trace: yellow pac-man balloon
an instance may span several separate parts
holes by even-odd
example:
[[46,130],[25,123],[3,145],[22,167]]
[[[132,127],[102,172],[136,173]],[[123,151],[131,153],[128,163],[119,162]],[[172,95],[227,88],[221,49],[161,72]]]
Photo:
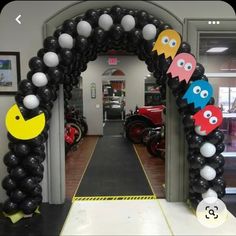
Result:
[[158,37],[152,50],[153,51],[157,51],[158,56],[159,55],[164,54],[165,58],[171,57],[173,59],[175,56],[177,52],[181,42],[181,38],[179,34],[179,33],[174,30],[170,29],[165,29],[167,30],[162,31]]
[[43,113],[32,118],[27,120],[25,120],[17,104],[14,104],[8,111],[5,120],[6,127],[9,133],[14,137],[21,140],[28,140],[37,137],[43,131],[46,122],[44,113]]

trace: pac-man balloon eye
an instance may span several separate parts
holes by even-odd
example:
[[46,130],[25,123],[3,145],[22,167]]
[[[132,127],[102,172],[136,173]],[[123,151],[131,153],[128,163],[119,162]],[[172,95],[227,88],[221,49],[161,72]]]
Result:
[[167,72],[167,74],[170,73],[172,77],[178,77],[179,81],[181,81],[185,80],[187,84],[188,83],[195,69],[196,65],[196,61],[194,57],[190,54],[186,53],[181,53],[177,55],[172,62]]
[[199,108],[203,109],[207,104],[212,96],[213,92],[213,89],[211,85],[206,81],[201,80],[197,80],[193,82],[192,82],[183,97],[183,99],[186,99],[188,104],[193,103],[194,107],[195,108]]
[[179,33],[174,30],[170,29],[168,29],[163,31],[159,34],[152,51],[156,51],[158,55],[164,54],[165,58],[171,57],[173,59],[175,56],[179,48],[181,42],[181,38],[179,34]]
[[6,127],[9,133],[14,137],[21,140],[27,140],[32,139],[40,135],[44,128],[46,122],[44,113],[43,113],[32,118],[31,119],[25,120],[17,104],[14,104],[8,111],[5,119]]

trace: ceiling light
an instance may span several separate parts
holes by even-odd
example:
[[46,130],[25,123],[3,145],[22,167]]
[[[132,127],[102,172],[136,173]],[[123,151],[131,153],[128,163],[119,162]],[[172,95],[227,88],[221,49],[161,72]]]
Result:
[[218,24],[220,24],[220,21],[215,22]]
[[211,23],[215,24],[217,22],[214,21]]
[[218,53],[223,52],[229,49],[226,47],[214,47],[209,49],[205,52],[216,53]]
[[211,24],[213,22],[209,21],[208,20],[208,24]]

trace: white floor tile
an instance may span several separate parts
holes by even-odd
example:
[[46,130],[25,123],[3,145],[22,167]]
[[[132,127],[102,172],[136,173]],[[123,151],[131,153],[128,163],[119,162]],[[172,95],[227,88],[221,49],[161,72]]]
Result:
[[157,200],[135,200],[133,201],[100,201],[74,202],[68,215],[61,233],[62,236],[71,235],[171,235],[171,232],[162,213]]
[[166,217],[174,235],[236,235],[236,218],[229,212],[228,218],[226,222],[222,225],[216,228],[207,228],[200,224],[196,217],[192,212],[187,206],[185,203],[172,203],[168,202],[164,199],[160,199],[159,201]]

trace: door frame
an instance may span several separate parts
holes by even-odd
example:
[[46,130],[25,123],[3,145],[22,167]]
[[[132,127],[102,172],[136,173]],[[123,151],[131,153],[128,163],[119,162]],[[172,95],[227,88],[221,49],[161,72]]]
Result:
[[[167,123],[166,132],[166,151],[165,174],[165,191],[167,201],[175,202],[180,201],[186,201],[188,194],[188,165],[186,157],[186,145],[183,125],[175,103],[175,99],[167,85],[167,96],[166,100],[167,108],[166,119]],[[63,85],[60,86],[58,99],[54,103],[50,125],[49,138],[47,144],[47,160],[45,164],[45,168],[47,180],[45,180],[43,185],[44,189],[44,195],[48,198],[43,200],[53,204],[62,204],[65,199],[65,158],[64,145],[60,145],[64,142],[64,106]],[[53,34],[53,33],[66,19],[73,18],[83,13],[92,8],[96,9],[97,8],[110,7],[117,4],[117,1],[80,1],[65,8],[54,15],[43,24],[43,34],[44,38]],[[154,2],[140,1],[120,1],[119,6],[126,8],[133,8],[147,11],[147,12],[169,24],[177,31],[183,35],[183,40],[186,40],[183,31],[183,22],[177,17],[166,9]]]

